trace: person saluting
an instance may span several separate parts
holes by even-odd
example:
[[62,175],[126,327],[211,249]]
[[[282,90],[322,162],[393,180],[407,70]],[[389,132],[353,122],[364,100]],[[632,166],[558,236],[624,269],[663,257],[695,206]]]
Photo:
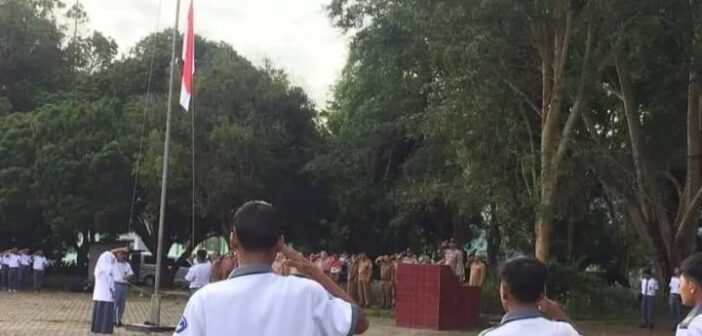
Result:
[[[230,275],[229,280],[207,285],[192,296],[187,304],[174,335],[212,336],[237,334],[262,336],[295,335],[343,336],[363,333],[369,328],[369,321],[349,295],[313,264],[291,248],[285,246],[282,230],[282,220],[272,205],[260,201],[245,203],[234,215],[230,243],[239,256],[239,268]],[[287,258],[287,264],[303,273],[308,278],[279,276],[273,272],[272,265],[279,251]]]

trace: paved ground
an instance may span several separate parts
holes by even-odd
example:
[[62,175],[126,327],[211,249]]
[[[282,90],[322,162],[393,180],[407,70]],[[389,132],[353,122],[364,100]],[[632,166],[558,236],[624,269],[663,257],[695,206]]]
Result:
[[[91,296],[87,294],[81,294],[54,292],[46,293],[29,293],[11,294],[3,292],[0,295],[0,335],[60,336],[77,335],[90,335]],[[661,330],[654,332],[645,331],[630,327],[631,323],[613,321],[609,322],[582,322],[577,324],[586,335],[607,336],[643,335],[648,336],[670,336],[671,332]],[[395,327],[393,319],[383,318],[373,318],[371,330],[365,335],[376,336],[449,336],[453,335],[476,336],[477,332],[466,331],[456,332],[438,332],[402,329]],[[138,323],[148,319],[149,305],[148,299],[135,296],[130,298],[125,319],[127,323]],[[183,298],[166,298],[162,304],[162,322],[173,325],[178,321],[185,303]],[[135,334],[122,329],[116,329],[116,335],[130,335]]]

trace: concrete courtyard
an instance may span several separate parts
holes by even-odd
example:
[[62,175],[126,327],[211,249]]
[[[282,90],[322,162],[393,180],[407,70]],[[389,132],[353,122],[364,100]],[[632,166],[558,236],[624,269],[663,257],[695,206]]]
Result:
[[[10,294],[3,291],[0,295],[0,335],[61,336],[90,335],[90,321],[92,305],[90,294],[86,294],[55,292]],[[634,335],[667,336],[672,334],[662,320],[657,331],[649,332],[632,327],[635,322],[608,321],[610,322],[578,322],[578,328],[586,335],[614,336],[619,335]],[[458,335],[473,336],[477,335],[477,331],[463,331],[439,332],[398,328],[394,326],[394,320],[387,318],[371,318],[371,330],[365,334],[372,336],[445,336]],[[124,323],[141,323],[149,317],[149,300],[145,297],[132,296],[129,301]],[[186,302],[184,298],[168,297],[162,304],[162,321],[166,324],[175,325],[179,319]],[[128,332],[122,328],[116,328],[115,335],[139,335],[138,333]]]

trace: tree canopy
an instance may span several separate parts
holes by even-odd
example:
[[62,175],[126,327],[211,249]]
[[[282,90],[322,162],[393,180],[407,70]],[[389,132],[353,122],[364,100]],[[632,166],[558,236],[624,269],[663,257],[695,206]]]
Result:
[[[436,242],[452,238],[467,247],[485,241],[490,263],[516,253],[533,253],[543,261],[572,264],[577,269],[600,269],[607,281],[624,283],[630,269],[653,264],[662,276],[697,248],[702,187],[702,136],[700,129],[702,5],[686,0],[546,0],[542,1],[484,0],[447,1],[331,0],[328,10],[335,27],[351,38],[349,57],[328,105],[318,107],[272,63],[256,67],[227,44],[196,37],[196,82],[192,112],[174,114],[165,242],[189,245],[227,232],[232,208],[250,199],[266,199],[279,207],[287,221],[286,239],[304,247],[382,253],[408,248],[430,253]],[[0,0],[0,245],[50,245],[59,249],[78,245],[76,237],[113,236],[135,230],[152,250],[156,242],[171,31],[150,33],[125,55],[117,55],[117,43],[98,32],[75,33],[58,25],[56,15],[65,15],[82,24],[89,19],[80,7],[66,8],[56,0]]]

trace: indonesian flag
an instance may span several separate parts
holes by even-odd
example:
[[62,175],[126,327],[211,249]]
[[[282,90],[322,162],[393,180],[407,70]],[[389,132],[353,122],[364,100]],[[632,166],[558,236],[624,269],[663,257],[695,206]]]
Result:
[[189,109],[193,86],[193,76],[195,69],[194,59],[195,49],[195,45],[193,4],[194,0],[191,0],[187,16],[186,29],[183,42],[183,47],[182,56],[183,62],[181,91],[180,102],[181,105],[187,112]]

